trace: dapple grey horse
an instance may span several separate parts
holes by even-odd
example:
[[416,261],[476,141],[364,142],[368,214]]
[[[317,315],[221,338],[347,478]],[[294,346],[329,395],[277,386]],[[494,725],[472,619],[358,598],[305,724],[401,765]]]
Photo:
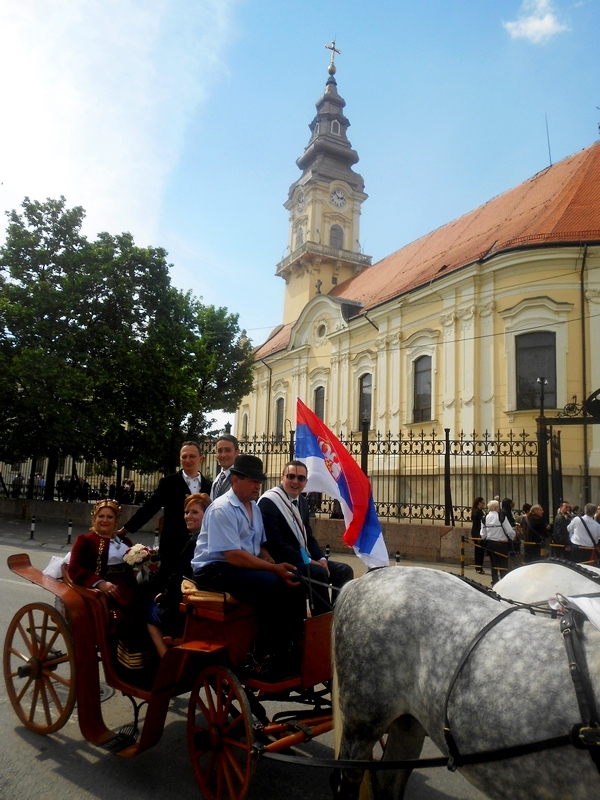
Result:
[[[377,741],[389,730],[384,760],[417,759],[427,734],[443,753],[449,754],[444,733],[446,700],[450,730],[461,755],[491,751],[568,734],[581,719],[558,621],[518,610],[496,623],[471,651],[453,685],[453,677],[469,644],[483,628],[508,607],[444,572],[430,569],[393,567],[374,571],[345,586],[336,605],[334,620],[334,656],[339,689],[339,705],[342,719],[340,759],[367,759]],[[460,772],[483,793],[498,800],[591,800],[600,797],[600,776],[588,752],[569,745],[499,761],[463,766]],[[600,632],[586,622],[584,648],[595,697],[600,699]],[[402,798],[410,771],[377,772],[378,798]],[[337,790],[339,797],[357,797],[362,772],[347,769]]]
[[558,593],[566,596],[600,591],[600,568],[589,565],[582,565],[560,559],[552,559],[524,565],[507,573],[503,578],[494,585],[493,591],[503,598],[525,603],[534,604],[544,603]]

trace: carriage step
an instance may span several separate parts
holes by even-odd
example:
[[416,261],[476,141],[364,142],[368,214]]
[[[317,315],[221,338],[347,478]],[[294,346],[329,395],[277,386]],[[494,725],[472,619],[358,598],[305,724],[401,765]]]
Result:
[[99,745],[104,749],[114,754],[119,752],[135,744],[139,735],[139,730],[134,725],[127,725],[120,729],[113,738]]

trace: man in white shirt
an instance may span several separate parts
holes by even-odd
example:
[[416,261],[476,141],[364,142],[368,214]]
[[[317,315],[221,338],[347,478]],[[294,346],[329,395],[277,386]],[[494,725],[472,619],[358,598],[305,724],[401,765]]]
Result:
[[230,471],[235,459],[240,453],[239,443],[235,436],[228,434],[224,434],[217,440],[216,447],[216,454],[221,470],[215,478],[212,485],[210,495],[213,500],[225,494],[232,486],[232,481]]
[[589,562],[594,563],[595,557],[594,549],[600,540],[600,523],[596,522],[594,516],[597,511],[597,506],[588,502],[585,507],[583,516],[575,516],[567,526],[570,537],[572,550],[571,555],[572,560],[581,563],[585,563]]

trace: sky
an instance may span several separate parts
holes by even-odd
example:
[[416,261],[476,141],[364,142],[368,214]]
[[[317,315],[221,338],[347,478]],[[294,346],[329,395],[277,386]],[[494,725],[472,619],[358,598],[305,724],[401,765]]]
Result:
[[139,246],[160,246],[168,250],[173,284],[239,315],[240,325],[258,345],[282,319],[284,282],[273,274],[288,242],[287,191],[300,174],[295,162],[309,142],[309,126],[328,77],[329,52],[323,46],[334,39],[342,54],[336,57],[338,91],[346,101],[350,142],[361,158],[355,169],[364,177],[367,195],[361,219],[361,246],[374,262],[516,185],[598,139],[600,0],[327,0],[306,0],[301,4],[271,0],[0,0],[0,81],[3,110],[0,132],[0,211],[17,208],[26,196],[39,201],[64,195],[68,205],[86,208],[85,233],[94,238],[99,231],[131,232]]

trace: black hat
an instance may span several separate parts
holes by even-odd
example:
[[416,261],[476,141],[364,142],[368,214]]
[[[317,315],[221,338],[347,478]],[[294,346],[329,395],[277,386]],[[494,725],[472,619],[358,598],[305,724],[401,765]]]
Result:
[[243,454],[236,456],[233,465],[230,469],[230,473],[243,477],[263,481],[267,480],[267,476],[263,472],[263,464],[261,459],[255,456]]

